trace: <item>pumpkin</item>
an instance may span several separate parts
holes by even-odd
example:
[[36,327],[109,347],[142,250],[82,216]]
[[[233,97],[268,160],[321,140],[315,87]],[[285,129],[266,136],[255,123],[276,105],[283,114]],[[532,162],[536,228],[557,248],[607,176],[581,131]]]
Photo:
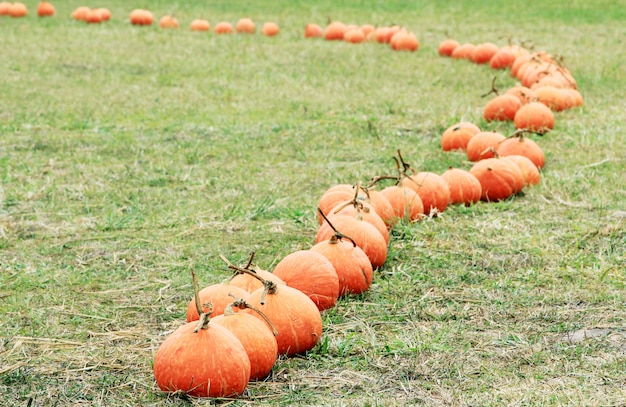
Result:
[[230,34],[234,33],[234,30],[232,24],[228,22],[224,21],[217,23],[214,29],[215,34]]
[[515,61],[516,57],[515,53],[511,50],[504,48],[500,48],[492,57],[489,61],[490,67],[493,69],[506,69],[510,68],[514,61]]
[[383,43],[387,42],[387,39],[391,31],[391,27],[377,27],[373,33],[372,35],[374,40],[379,43]]
[[516,129],[524,129],[543,134],[554,128],[554,113],[545,104],[538,102],[530,102],[520,108],[517,112],[514,119],[514,125]]
[[74,19],[78,21],[82,21],[86,22],[90,11],[91,10],[90,8],[85,6],[82,6],[77,8],[72,12],[71,17]]
[[374,206],[365,201],[359,200],[356,198],[349,201],[340,203],[336,206],[328,213],[328,217],[331,218],[336,215],[341,214],[355,217],[356,219],[368,222],[374,226],[381,234],[388,245],[390,239],[388,227],[387,225],[375,210]]
[[319,25],[312,23],[305,25],[304,34],[305,38],[320,38],[324,37],[324,31]]
[[426,171],[422,171],[410,176],[405,176],[401,182],[404,186],[414,190],[419,196],[422,202],[424,209],[424,215],[435,216],[444,211],[450,202],[450,192],[447,182],[439,175],[435,173]]
[[99,9],[90,9],[88,13],[86,18],[86,22],[90,24],[98,24],[102,22],[102,16]]
[[531,160],[527,157],[520,155],[511,155],[505,156],[500,158],[512,161],[519,167],[522,173],[524,181],[524,186],[528,186],[538,184],[540,181],[540,173],[538,169]]
[[195,19],[190,23],[190,27],[191,31],[196,31],[205,32],[210,31],[210,24],[207,20],[201,19]]
[[[356,193],[356,199],[370,203],[374,208],[376,212],[383,220],[387,225],[389,229],[392,225],[392,221],[394,214],[390,204],[384,196],[378,191],[359,187],[358,194],[355,186],[348,184],[339,184],[330,188],[323,193],[318,203],[318,206],[324,214],[329,213],[339,204],[354,199]],[[318,221],[320,225],[323,223],[323,218],[318,211]]]
[[320,340],[322,333],[322,320],[320,312],[317,306],[308,296],[297,289],[287,286],[279,286],[270,281],[259,278],[264,287],[252,292],[246,301],[251,306],[261,311],[265,317],[248,309],[241,311],[249,313],[262,320],[269,319],[277,333],[276,338],[279,355],[285,355],[289,356],[305,352],[312,349]]
[[561,89],[554,86],[544,86],[533,89],[537,97],[537,101],[544,104],[552,110],[557,112],[562,111],[568,108],[567,99]]
[[275,267],[273,271],[274,275],[280,278],[290,287],[298,289],[309,297],[316,305],[320,311],[333,307],[336,303],[339,295],[339,282],[337,273],[328,259],[319,253],[308,250],[299,250],[284,257]]
[[131,24],[136,25],[152,25],[154,18],[153,14],[149,11],[144,9],[134,9],[130,14],[130,20]]
[[160,19],[159,23],[159,27],[162,29],[175,29],[179,28],[179,24],[178,20],[174,17],[170,15],[165,15]]
[[495,97],[486,104],[483,111],[483,117],[488,122],[496,120],[503,121],[513,121],[517,111],[521,107],[521,103],[518,97],[510,94],[503,94]]
[[532,101],[536,101],[537,97],[535,93],[532,89],[522,86],[515,86],[508,89],[505,93],[516,96],[520,101],[521,105],[524,105]]
[[12,4],[11,5],[9,9],[9,15],[14,18],[18,18],[25,17],[28,13],[28,9],[26,5],[20,2],[16,2]]
[[494,150],[498,147],[499,143],[506,139],[506,137],[500,133],[494,131],[492,132],[480,132],[473,136],[468,143],[466,150],[467,156],[470,161],[478,161],[486,158],[490,158],[494,156]]
[[240,341],[244,348],[249,359],[251,368],[250,377],[250,381],[263,379],[269,374],[277,358],[278,352],[278,346],[275,336],[277,332],[271,328],[271,321],[264,322],[248,313],[239,312],[235,312],[235,309],[250,309],[255,312],[260,313],[260,311],[251,306],[242,299],[238,299],[226,308],[224,314],[215,317],[211,319],[211,324],[222,326],[232,333]]
[[328,259],[333,266],[338,277],[339,285],[339,296],[344,296],[350,294],[359,294],[369,289],[372,282],[373,274],[373,269],[368,257],[363,250],[356,245],[357,244],[348,237],[336,231],[330,239],[315,244],[310,250],[319,253]]
[[475,47],[475,45],[470,43],[465,43],[455,48],[450,56],[454,59],[465,59],[470,60],[473,54]]
[[[250,293],[263,286],[263,284],[256,278],[246,273],[238,273],[231,278],[229,285],[241,288]],[[287,285],[284,281],[270,272],[259,268],[250,264],[249,269],[265,280],[269,280],[278,285]]]
[[453,39],[446,39],[439,44],[438,49],[438,54],[441,56],[445,56],[450,57],[455,48],[456,48],[460,45],[459,42]]
[[198,323],[190,322],[175,330],[159,347],[155,355],[153,368],[156,381],[160,389],[167,392],[174,392],[181,391],[190,396],[201,397],[232,397],[242,394],[249,382],[251,369],[250,361],[245,349],[240,341],[228,329],[216,324],[208,324],[196,330]]
[[400,51],[404,50],[414,52],[418,50],[419,46],[419,42],[415,34],[404,29],[401,29],[393,35],[390,41],[390,45],[393,50]]
[[502,157],[513,155],[521,155],[529,158],[538,169],[541,169],[545,163],[545,157],[543,151],[536,142],[523,136],[523,131],[517,131],[514,135],[501,142],[496,149],[497,154]]
[[267,36],[275,36],[279,34],[280,30],[279,26],[276,23],[272,22],[266,22],[262,27],[261,34]]
[[422,219],[424,214],[424,206],[420,197],[413,189],[407,188],[402,185],[394,185],[384,188],[381,192],[387,199],[390,203],[394,211],[394,214],[397,220],[408,222],[411,221],[418,221]]
[[443,133],[441,139],[441,144],[443,151],[460,150],[465,150],[470,139],[476,134],[480,132],[480,128],[474,124],[469,122],[461,122],[447,128]]
[[9,16],[10,14],[11,3],[10,2],[2,1],[4,2],[0,2],[0,16]]
[[254,34],[256,30],[256,26],[252,19],[248,18],[240,18],[235,25],[235,30],[239,33],[241,33]]
[[324,31],[324,38],[327,40],[343,40],[346,29],[346,25],[339,21],[333,21],[327,25]]
[[375,30],[375,26],[370,24],[364,24],[359,27],[364,34],[366,38],[369,38]]
[[482,188],[481,199],[485,201],[498,201],[506,199],[520,191],[524,184],[523,177],[520,169],[514,162],[494,157],[482,160],[475,163],[470,170],[470,173],[476,177],[480,183]]
[[[372,189],[362,189],[365,194],[365,198],[364,201],[370,203],[376,212],[385,223],[390,230],[393,227],[395,215],[394,211],[391,205],[385,196],[380,191]],[[363,196],[359,194],[359,198],[363,198]]]
[[461,169],[451,167],[440,176],[447,182],[450,193],[450,204],[462,204],[468,206],[479,201],[481,198],[482,188],[480,183],[476,177],[469,172]]
[[[250,361],[245,349],[237,337],[222,326],[210,323],[209,313],[203,313],[198,300],[196,306],[201,319],[197,322],[190,322],[176,329],[159,347],[154,358],[153,369],[156,382],[161,390],[169,392],[183,392],[188,395],[198,397],[232,397],[241,394],[248,385],[251,371]],[[199,298],[197,279],[193,273],[195,298]]]
[[109,21],[111,17],[111,13],[109,9],[105,8],[99,8],[97,9],[100,14],[101,18],[101,21]]
[[[331,221],[336,229],[345,235],[350,236],[357,245],[365,252],[374,268],[382,267],[386,260],[388,248],[387,243],[376,227],[369,223],[358,219],[352,216],[339,214],[332,217]],[[326,222],[318,230],[315,242],[317,243],[332,238],[334,231]]]
[[37,14],[39,17],[54,16],[55,14],[55,7],[49,2],[45,1],[41,1],[38,5],[37,10]]
[[577,107],[581,106],[585,103],[581,94],[577,89],[569,88],[565,88],[561,91],[567,96],[565,97],[571,96],[572,100],[573,103],[572,103],[571,107]]
[[357,43],[361,43],[365,41],[366,37],[362,30],[359,28],[355,28],[345,32],[344,35],[343,40],[346,42],[355,44]]
[[492,43],[486,42],[488,43],[482,43],[477,45],[474,49],[471,56],[471,61],[478,64],[485,64],[489,63],[492,57],[498,52],[499,48],[498,46]]
[[[209,308],[204,304],[210,304],[210,307],[214,316],[222,314],[227,306],[233,301],[233,296],[246,299],[249,293],[242,288],[223,283],[219,283],[210,285],[199,291],[199,300],[204,313],[207,311],[203,308]],[[196,301],[195,297],[191,299],[188,305],[186,317],[188,323],[199,319],[200,314],[197,312]]]

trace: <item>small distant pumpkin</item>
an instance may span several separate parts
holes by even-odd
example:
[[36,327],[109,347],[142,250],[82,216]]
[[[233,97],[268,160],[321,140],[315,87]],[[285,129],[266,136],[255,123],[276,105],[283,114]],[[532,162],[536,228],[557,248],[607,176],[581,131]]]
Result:
[[354,28],[344,33],[344,41],[350,43],[354,44],[361,43],[365,41],[366,37],[362,30],[359,28]]
[[160,19],[159,23],[159,27],[163,29],[175,29],[179,28],[179,24],[178,20],[174,17],[170,15],[165,15]]
[[324,38],[327,40],[343,40],[346,29],[346,25],[339,21],[333,21],[327,25],[324,31]]
[[494,153],[500,143],[506,139],[506,137],[500,133],[494,131],[492,132],[480,132],[473,136],[468,143],[466,150],[467,156],[470,161],[477,161],[494,157]]
[[2,1],[4,2],[0,2],[0,16],[9,16],[10,14],[11,3],[10,2]]
[[111,13],[109,9],[105,8],[101,8],[97,9],[100,14],[102,22],[103,21],[109,21],[111,18]]
[[400,29],[391,39],[390,44],[393,50],[400,51],[409,51],[414,52],[419,49],[419,41],[414,33],[408,31],[404,29]]
[[240,18],[235,25],[235,30],[239,33],[254,34],[256,30],[256,26],[252,19],[248,18]]
[[530,103],[523,105],[517,112],[514,119],[514,124],[516,129],[525,129],[542,134],[553,129],[555,120],[553,112],[545,104],[538,102],[530,102]]
[[459,42],[453,39],[446,39],[439,44],[438,49],[438,54],[441,56],[445,56],[450,57],[453,51],[460,45]]
[[154,15],[150,11],[143,9],[134,9],[130,14],[130,20],[131,24],[136,25],[152,25],[154,21]]
[[223,21],[215,25],[214,32],[217,34],[230,34],[234,33],[234,29],[231,23]]
[[279,26],[276,23],[272,22],[266,22],[262,27],[261,34],[267,36],[275,36],[279,34],[280,30]]
[[485,64],[489,63],[492,57],[499,51],[499,47],[492,43],[486,42],[488,43],[482,43],[477,45],[474,49],[471,56],[471,61],[478,64]]
[[481,131],[479,127],[470,122],[460,122],[447,128],[442,135],[441,140],[441,144],[443,151],[461,150],[465,150],[470,139],[475,135]]
[[90,9],[88,13],[85,21],[90,24],[98,24],[102,22],[103,20],[102,15],[100,11],[100,9]]
[[483,117],[488,122],[497,120],[500,121],[513,121],[516,113],[522,105],[518,97],[510,94],[503,94],[495,97],[486,104],[483,110]]
[[210,31],[210,24],[207,20],[201,19],[195,19],[190,23],[190,27],[191,31]]
[[54,16],[55,14],[55,8],[51,3],[46,1],[43,1],[39,3],[37,10],[37,15],[40,17],[45,17]]
[[319,25],[312,23],[305,25],[304,34],[305,38],[322,38],[324,35],[324,31]]

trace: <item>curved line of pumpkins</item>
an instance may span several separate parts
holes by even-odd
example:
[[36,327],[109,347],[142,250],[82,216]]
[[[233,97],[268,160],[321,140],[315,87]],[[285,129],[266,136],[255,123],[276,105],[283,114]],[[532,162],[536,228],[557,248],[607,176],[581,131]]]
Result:
[[[395,178],[395,184],[379,190],[348,184],[334,185],[323,194],[318,204],[320,225],[314,247],[289,254],[278,263],[272,272],[260,269],[251,262],[241,267],[228,264],[236,273],[228,283],[212,284],[198,291],[188,305],[187,323],[170,334],[155,353],[153,369],[157,385],[165,392],[182,392],[195,397],[233,397],[244,393],[250,380],[261,380],[269,375],[279,355],[292,356],[312,349],[322,337],[321,312],[334,306],[339,297],[362,293],[370,288],[374,271],[385,263],[390,240],[390,231],[398,221],[414,222],[443,212],[449,204],[471,205],[481,200],[489,202],[503,200],[540,181],[540,171],[545,161],[543,153],[535,142],[523,135],[528,132],[542,134],[554,127],[554,112],[582,105],[583,101],[572,75],[563,64],[544,52],[531,52],[520,46],[512,45],[500,48],[491,43],[462,44],[450,39],[442,42],[437,50],[440,55],[489,65],[495,69],[509,69],[520,84],[493,98],[484,107],[483,116],[486,121],[512,120],[518,130],[509,138],[497,132],[483,132],[473,123],[463,122],[452,125],[442,133],[441,144],[443,151],[464,150],[474,164],[469,171],[451,167],[441,175],[426,171],[416,171],[397,153],[398,176],[377,178]],[[368,39],[383,43],[390,43],[393,49],[415,51],[420,45],[413,33],[398,27],[351,26],[332,21],[324,30],[314,24],[305,26],[305,37],[358,43]],[[78,9],[73,15],[77,20],[89,21],[89,9]],[[46,10],[50,3],[40,2],[38,15],[54,15],[54,8]],[[132,23],[153,24],[150,15],[135,12],[142,19]],[[6,15],[4,9],[6,2],[1,2],[0,15]],[[18,4],[16,14],[27,14]]]

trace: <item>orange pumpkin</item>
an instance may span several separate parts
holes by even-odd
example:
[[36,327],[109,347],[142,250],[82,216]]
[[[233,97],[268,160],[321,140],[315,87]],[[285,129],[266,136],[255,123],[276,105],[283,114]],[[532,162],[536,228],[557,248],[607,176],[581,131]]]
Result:
[[224,21],[217,23],[214,29],[215,34],[230,34],[234,33],[234,29],[231,23]]
[[503,94],[495,97],[486,104],[483,111],[483,117],[488,122],[496,120],[503,121],[513,121],[516,113],[521,106],[520,100],[516,96],[509,94]]
[[376,211],[373,205],[366,201],[362,201],[357,198],[348,201],[342,202],[335,206],[327,215],[328,219],[336,215],[346,215],[355,217],[356,219],[365,221],[373,225],[381,234],[388,244],[390,239],[388,226]]
[[400,29],[396,34],[394,34],[390,41],[390,45],[393,50],[400,51],[404,50],[414,52],[418,50],[419,46],[419,42],[416,36],[412,33],[404,29]]
[[425,215],[434,216],[444,211],[450,202],[450,192],[447,182],[439,175],[435,173],[426,171],[422,171],[410,176],[403,178],[402,183],[404,186],[412,189],[419,195],[423,205]]
[[541,169],[545,163],[545,157],[543,152],[537,143],[520,133],[508,138],[500,143],[496,150],[497,154],[502,157],[513,155],[520,155],[529,158],[538,169]]
[[402,185],[395,185],[384,188],[381,192],[388,200],[394,211],[395,218],[399,221],[411,222],[421,220],[424,215],[424,206],[419,195],[412,189],[405,187]]
[[447,182],[450,193],[450,204],[462,204],[468,206],[479,201],[481,199],[482,189],[481,185],[477,178],[469,172],[461,169],[451,167],[440,176]]
[[206,32],[210,31],[210,24],[207,20],[201,19],[195,19],[190,23],[190,27],[191,31],[195,31]]
[[109,21],[111,17],[111,13],[109,9],[105,8],[101,8],[97,9],[100,14],[102,22],[103,21]]
[[554,114],[545,104],[538,102],[531,102],[522,106],[517,112],[514,119],[514,125],[516,129],[525,129],[542,134],[554,128]]
[[266,22],[262,27],[261,34],[267,36],[275,36],[279,34],[280,30],[279,26],[276,23],[272,22]]
[[356,44],[357,43],[361,43],[365,41],[366,37],[363,31],[359,28],[355,28],[345,32],[343,38],[345,42]]
[[509,89],[504,93],[516,96],[520,101],[521,105],[527,104],[532,101],[536,101],[537,97],[535,93],[532,89],[522,86],[515,86]]
[[366,38],[369,38],[375,30],[375,26],[370,24],[364,24],[359,27],[364,34]]
[[[384,238],[375,226],[365,221],[359,220],[352,216],[339,214],[332,217],[332,223],[338,231],[350,237],[367,255],[374,269],[381,267],[385,262],[387,257],[388,245]],[[335,232],[328,223],[324,223],[318,230],[316,237],[316,244],[326,240],[331,239]]]
[[102,16],[100,12],[100,9],[90,9],[88,13],[86,18],[86,22],[90,24],[97,24],[102,22],[103,21]]
[[328,259],[321,254],[310,250],[299,250],[284,257],[276,266],[273,271],[274,275],[280,278],[290,287],[296,288],[308,296],[316,305],[320,311],[333,307],[336,303],[339,295],[339,281],[337,273]]
[[474,124],[469,122],[461,122],[447,128],[442,135],[441,140],[441,144],[443,151],[460,150],[465,150],[470,139],[476,134],[480,132],[480,128]]
[[179,28],[179,24],[178,20],[174,17],[170,15],[165,15],[160,19],[159,23],[159,27],[163,29],[175,29]]
[[477,45],[474,49],[471,56],[471,61],[478,64],[485,64],[489,63],[492,57],[498,52],[499,48],[498,46],[492,43],[486,42],[488,43],[482,43]]
[[154,15],[150,11],[143,9],[134,9],[130,14],[130,20],[131,24],[136,25],[152,25],[154,21]]
[[367,290],[371,286],[373,275],[373,268],[365,252],[353,242],[340,234],[335,233],[330,239],[320,242],[313,246],[310,250],[321,254],[328,259],[333,266],[338,277],[339,285],[339,295],[342,296],[350,294],[359,294]]
[[245,349],[237,337],[227,329],[217,324],[209,323],[207,318],[198,330],[198,323],[194,322],[187,323],[176,330],[162,343],[155,354],[153,368],[156,381],[160,389],[167,392],[175,392],[180,391],[190,396],[199,397],[233,397],[241,394],[247,386],[250,378],[251,368],[250,361]]
[[236,307],[243,309],[251,309],[249,305],[244,301],[239,300],[228,306],[223,314],[215,317],[211,319],[211,324],[219,325],[225,328],[232,333],[242,344],[249,358],[251,367],[250,380],[260,380],[267,376],[270,372],[277,358],[278,352],[278,346],[274,333],[268,324],[248,313],[239,312],[235,312]]
[[306,25],[304,30],[304,34],[305,38],[320,38],[324,37],[324,31],[319,25],[311,23]]
[[[271,322],[277,333],[276,338],[278,354],[290,356],[311,350],[320,340],[322,333],[322,318],[317,306],[309,297],[297,289],[287,286],[276,286],[270,284],[251,293],[246,302],[250,305],[260,310]],[[247,309],[239,312],[249,313],[265,322],[264,317],[251,310]]]
[[470,170],[470,173],[476,177],[482,186],[481,199],[485,201],[498,201],[506,199],[520,191],[523,187],[524,183],[523,176],[520,169],[514,162],[496,158],[489,158],[476,162]]
[[49,2],[45,1],[41,1],[38,5],[37,11],[37,15],[40,17],[54,16],[55,14],[55,7]]
[[492,132],[481,132],[472,137],[468,143],[466,151],[468,159],[471,161],[478,161],[486,158],[490,158],[494,157],[494,153],[500,143],[506,139],[506,137],[500,133],[494,131]]
[[346,25],[339,21],[333,21],[327,25],[324,31],[324,38],[327,40],[343,40],[346,29]]
[[497,53],[493,55],[489,62],[491,69],[506,69],[510,68],[514,61],[515,61],[516,57],[515,53],[511,50],[505,48],[501,48]]
[[537,185],[540,181],[540,173],[538,169],[532,161],[527,157],[520,155],[508,155],[500,158],[512,161],[519,167],[522,173],[524,181],[524,186]]
[[438,49],[438,54],[442,56],[445,56],[450,57],[453,51],[460,45],[459,42],[453,39],[446,39],[439,44]]
[[533,89],[537,97],[537,101],[544,104],[548,107],[553,111],[560,111],[565,110],[568,106],[566,95],[561,89],[554,86],[544,86]]
[[465,43],[455,48],[450,56],[454,59],[464,59],[471,60],[475,47],[475,45],[470,43]]
[[18,18],[25,17],[28,13],[28,9],[26,5],[20,2],[16,2],[12,4],[11,5],[9,9],[9,15],[14,18]]
[[235,25],[235,30],[239,33],[241,33],[254,34],[256,30],[256,26],[252,19],[248,18],[240,18]]
[[11,3],[10,2],[2,1],[4,2],[0,2],[0,16],[9,16],[10,14]]

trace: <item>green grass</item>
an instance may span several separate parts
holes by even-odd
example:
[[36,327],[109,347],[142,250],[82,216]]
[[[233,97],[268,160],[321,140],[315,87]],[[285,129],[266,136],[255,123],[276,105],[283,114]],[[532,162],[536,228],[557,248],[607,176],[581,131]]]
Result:
[[[317,228],[315,208],[320,195],[335,183],[352,183],[395,171],[392,157],[398,149],[415,167],[440,173],[451,165],[470,168],[463,154],[441,152],[438,139],[445,128],[462,119],[511,134],[512,126],[481,121],[482,105],[494,74],[501,89],[514,83],[507,73],[436,56],[436,46],[448,35],[465,43],[525,41],[562,57],[575,76],[585,100],[585,107],[557,114],[556,130],[537,140],[547,158],[541,184],[506,202],[449,208],[440,218],[394,228],[387,265],[376,273],[370,292],[342,300],[324,315],[324,338],[314,350],[300,357],[279,360],[267,381],[252,384],[236,404],[408,405],[619,405],[626,397],[625,270],[626,168],[623,40],[626,20],[624,1],[480,2],[302,2],[290,1],[149,3],[156,16],[174,12],[183,27],[177,31],[131,27],[126,18],[131,9],[147,4],[108,1],[114,20],[98,27],[71,22],[69,15],[82,2],[68,1],[57,5],[57,17],[40,21],[33,13],[37,2],[27,1],[32,14],[19,20],[0,17],[0,295],[0,405],[27,405],[29,398],[41,405],[167,405],[206,404],[160,394],[152,376],[152,356],[166,335],[181,324],[192,292],[190,270],[195,270],[206,285],[229,277],[219,254],[243,263],[253,249],[259,266],[270,269],[290,252],[312,246]],[[326,23],[329,18],[356,23],[403,24],[416,33],[422,45],[417,53],[396,53],[379,44],[352,45],[302,39],[302,27],[309,22]],[[244,36],[220,37],[188,31],[192,18],[235,21],[242,16],[281,24],[279,37]],[[606,329],[610,334],[577,342],[564,339],[567,333],[582,329]]]

